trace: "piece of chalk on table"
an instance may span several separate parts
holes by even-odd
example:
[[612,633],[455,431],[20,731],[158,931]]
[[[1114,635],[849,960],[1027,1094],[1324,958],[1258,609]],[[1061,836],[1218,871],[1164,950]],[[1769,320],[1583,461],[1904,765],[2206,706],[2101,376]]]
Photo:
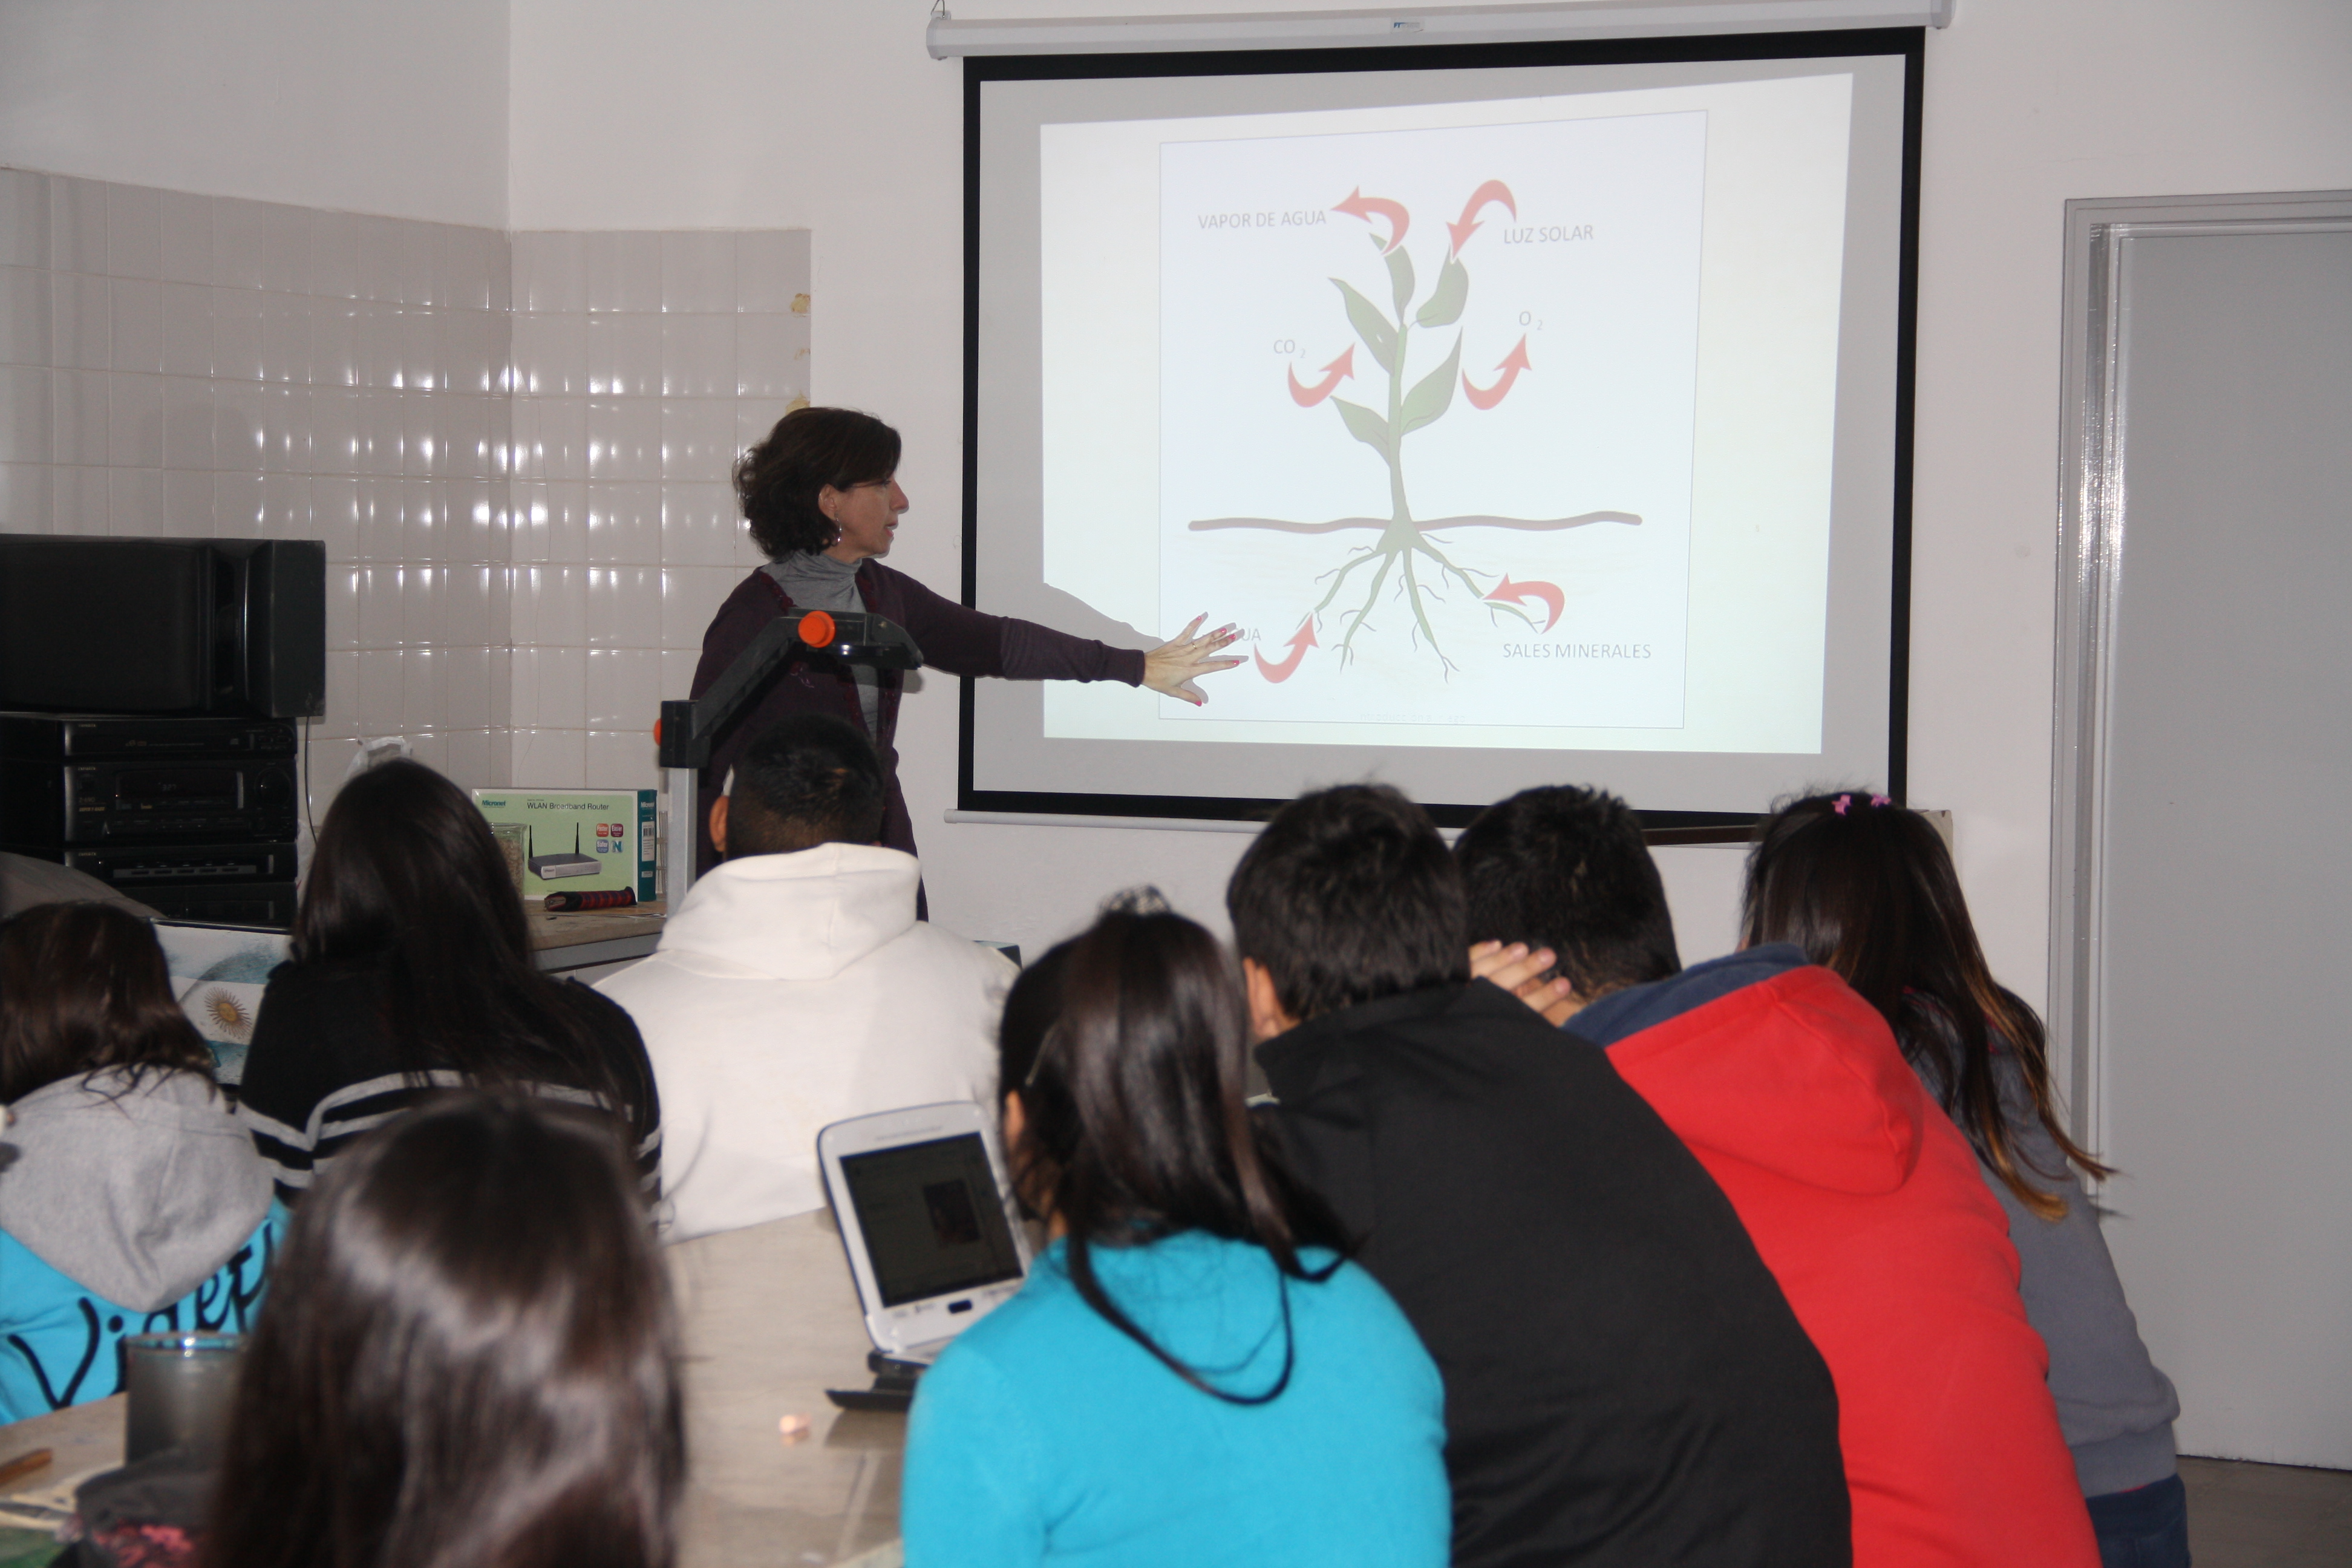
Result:
[[810,1418],[805,1415],[787,1414],[780,1419],[780,1432],[785,1437],[793,1438],[804,1436],[810,1431],[812,1424]]

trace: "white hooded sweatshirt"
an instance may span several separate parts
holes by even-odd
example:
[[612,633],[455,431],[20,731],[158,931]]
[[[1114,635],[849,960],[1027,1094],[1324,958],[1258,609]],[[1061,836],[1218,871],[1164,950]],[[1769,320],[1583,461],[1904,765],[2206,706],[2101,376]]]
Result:
[[1002,956],[914,918],[919,863],[904,852],[875,847],[829,844],[804,851],[730,859],[701,879],[667,922],[656,953],[596,987],[627,1010],[642,1033],[656,1075],[664,1130],[661,1177],[673,1241],[746,1226],[824,1206],[814,1149],[817,1131],[833,1121],[957,1099],[993,1107],[997,1021],[1015,969]]

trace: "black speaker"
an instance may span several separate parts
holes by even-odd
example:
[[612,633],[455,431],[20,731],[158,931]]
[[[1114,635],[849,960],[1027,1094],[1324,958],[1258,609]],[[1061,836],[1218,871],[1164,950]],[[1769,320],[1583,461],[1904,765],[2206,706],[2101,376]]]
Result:
[[236,666],[224,688],[221,671],[215,670],[216,691],[253,712],[272,717],[323,716],[325,710],[325,558],[323,542],[314,541],[255,542],[249,553],[223,553],[215,575],[230,578],[225,600],[244,620],[230,662]]
[[0,534],[0,707],[110,714],[241,713],[286,718],[323,715],[325,689],[325,554],[318,541],[166,540]]

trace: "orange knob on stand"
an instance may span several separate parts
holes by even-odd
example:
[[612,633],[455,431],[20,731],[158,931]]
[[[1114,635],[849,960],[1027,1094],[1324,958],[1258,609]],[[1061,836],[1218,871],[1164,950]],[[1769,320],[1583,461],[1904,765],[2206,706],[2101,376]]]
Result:
[[833,641],[836,631],[835,622],[828,612],[822,610],[813,610],[806,613],[799,624],[798,632],[802,640],[811,647],[822,647]]

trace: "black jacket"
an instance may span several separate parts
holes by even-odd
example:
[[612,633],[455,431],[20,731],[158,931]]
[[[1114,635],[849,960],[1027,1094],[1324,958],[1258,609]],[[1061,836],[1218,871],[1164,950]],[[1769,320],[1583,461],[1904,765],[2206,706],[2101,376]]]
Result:
[[1383,999],[1321,1016],[1260,1046],[1257,1054],[1279,1102],[1274,1120],[1298,1170],[1364,1241],[1358,1258],[1386,1286],[1418,1330],[1445,1378],[1456,1565],[1608,1564],[1634,1568],[1830,1568],[1851,1562],[1850,1514],[1832,1378],[1718,1186],[1596,1047],[1558,1030],[1497,987],[1477,982]]

